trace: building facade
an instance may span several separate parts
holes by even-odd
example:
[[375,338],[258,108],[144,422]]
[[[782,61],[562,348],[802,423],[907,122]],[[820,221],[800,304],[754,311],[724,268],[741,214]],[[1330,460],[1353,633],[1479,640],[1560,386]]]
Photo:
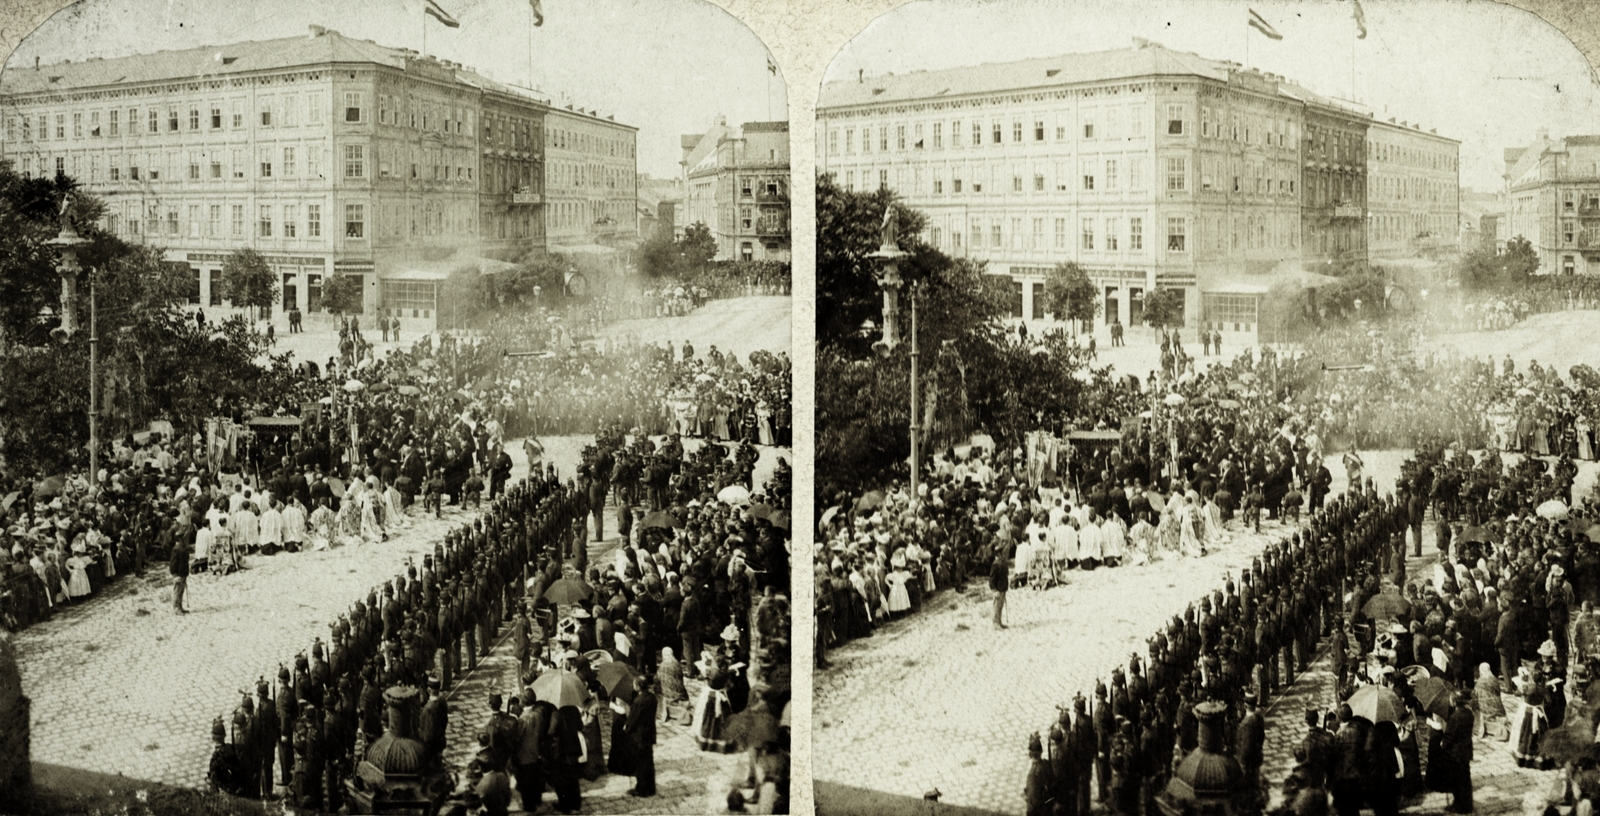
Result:
[[1600,135],[1580,135],[1551,140],[1543,131],[1529,148],[1506,150],[1506,187],[1510,203],[1505,234],[1524,237],[1532,244],[1540,259],[1539,274],[1579,274],[1600,275]]
[[636,191],[637,165],[637,129],[571,106],[550,109],[547,118],[547,140],[550,241],[554,247],[603,246],[609,248],[634,248],[639,240]]
[[717,260],[764,260],[788,262],[791,258],[789,183],[790,176],[789,129],[788,122],[749,122],[736,129],[729,129],[720,115],[706,134],[683,136],[684,156],[685,221],[690,224],[703,222],[710,228],[717,243]]
[[[165,248],[167,259],[187,263],[196,275],[190,302],[222,307],[221,268],[229,253],[246,246],[260,251],[281,277],[281,294],[273,312],[321,310],[322,287],[333,274],[353,274],[362,280],[362,314],[399,317],[412,330],[433,329],[438,319],[438,290],[450,267],[517,259],[546,247],[545,119],[550,105],[528,91],[494,82],[459,64],[351,38],[314,25],[307,36],[11,70],[0,81],[0,114],[6,126],[0,155],[22,174],[69,174],[107,204],[106,227],[119,235]],[[632,128],[611,126],[631,138]]]
[[1373,262],[1422,256],[1458,249],[1460,200],[1459,173],[1459,142],[1422,129],[1419,124],[1373,119],[1368,130],[1367,160],[1368,170],[1368,224],[1370,256]]
[[1139,324],[1144,296],[1157,286],[1183,292],[1186,325],[1244,332],[1259,331],[1259,302],[1279,274],[1362,251],[1363,111],[1316,95],[1284,78],[1137,40],[1130,49],[832,82],[824,85],[817,122],[818,168],[849,189],[891,188],[929,218],[926,240],[948,254],[987,261],[989,272],[1010,277],[1014,318],[1045,320],[1044,277],[1058,263],[1072,261],[1085,268],[1101,295],[1102,321]]

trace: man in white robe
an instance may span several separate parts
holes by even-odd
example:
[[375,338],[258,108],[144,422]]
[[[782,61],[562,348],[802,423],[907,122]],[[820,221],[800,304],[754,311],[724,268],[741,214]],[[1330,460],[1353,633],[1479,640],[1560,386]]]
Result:
[[253,504],[247,500],[241,504],[239,508],[232,516],[229,526],[233,532],[235,548],[239,554],[253,554],[259,545],[259,521]]
[[293,552],[299,551],[306,540],[306,533],[307,515],[304,507],[297,498],[292,497],[289,504],[281,509],[282,525],[282,539],[286,550]]
[[1088,520],[1078,532],[1080,562],[1088,569],[1094,569],[1104,559],[1103,544],[1103,534],[1098,523],[1098,515],[1090,515]]
[[1113,514],[1107,518],[1101,526],[1102,540],[1102,553],[1109,565],[1116,566],[1122,564],[1127,555],[1126,548],[1126,534],[1120,518]]
[[280,503],[275,502],[267,508],[260,518],[259,527],[259,540],[262,553],[269,555],[274,554],[282,547],[284,522]]

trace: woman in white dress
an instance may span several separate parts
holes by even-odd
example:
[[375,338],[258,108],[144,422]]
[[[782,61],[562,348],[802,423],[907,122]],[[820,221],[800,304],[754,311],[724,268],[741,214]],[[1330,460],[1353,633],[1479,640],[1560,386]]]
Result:
[[1184,503],[1178,510],[1179,544],[1179,552],[1186,557],[1200,557],[1204,555],[1204,546],[1200,538],[1204,523],[1200,516],[1200,511],[1195,502],[1195,494],[1192,492],[1184,497]]
[[910,609],[909,593],[905,586],[912,576],[903,567],[903,558],[897,555],[900,561],[890,573],[885,577],[885,581],[889,588],[888,601],[888,608],[891,616],[895,616]]
[[86,571],[87,566],[91,561],[83,551],[83,543],[74,544],[74,554],[66,560],[65,564],[70,573],[67,589],[67,594],[73,601],[88,596],[93,590]]

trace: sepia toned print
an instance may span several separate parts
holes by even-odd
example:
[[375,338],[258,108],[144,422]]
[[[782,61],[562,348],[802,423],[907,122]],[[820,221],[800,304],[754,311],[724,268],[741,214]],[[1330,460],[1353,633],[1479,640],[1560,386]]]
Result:
[[1593,75],[1575,50],[1539,20],[1507,8],[1348,3],[912,3],[877,19],[833,58],[817,102],[817,536],[812,768],[818,813],[1121,813],[1434,811],[1507,813],[1580,803],[1594,739],[1589,689],[1597,564],[1594,315],[1600,257],[1586,243],[1587,198],[1598,186]]
[[25,39],[0,75],[0,255],[0,392],[0,810],[355,813],[686,813],[788,809],[793,398],[787,91],[768,50],[744,25],[708,3],[409,2],[206,4],[87,0],[56,15]]

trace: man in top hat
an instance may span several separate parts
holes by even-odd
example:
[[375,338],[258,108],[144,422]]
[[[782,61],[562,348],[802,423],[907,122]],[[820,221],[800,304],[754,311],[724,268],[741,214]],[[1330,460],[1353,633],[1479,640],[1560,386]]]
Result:
[[1264,758],[1265,725],[1263,717],[1257,705],[1258,698],[1255,689],[1250,689],[1242,696],[1244,713],[1237,727],[1236,747],[1237,757],[1244,771],[1244,783],[1251,790],[1257,790],[1261,785],[1260,771]]

